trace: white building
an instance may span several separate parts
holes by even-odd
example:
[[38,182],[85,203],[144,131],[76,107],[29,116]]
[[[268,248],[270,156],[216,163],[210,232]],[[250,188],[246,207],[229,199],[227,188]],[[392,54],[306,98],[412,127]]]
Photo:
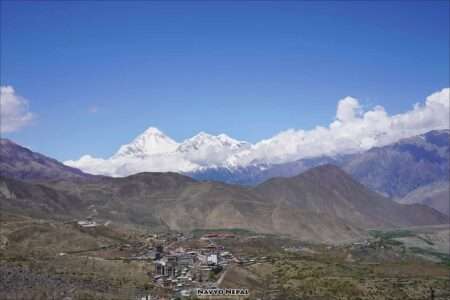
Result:
[[209,255],[208,255],[207,259],[207,263],[210,264],[217,265],[218,263],[218,255],[216,254],[211,254]]

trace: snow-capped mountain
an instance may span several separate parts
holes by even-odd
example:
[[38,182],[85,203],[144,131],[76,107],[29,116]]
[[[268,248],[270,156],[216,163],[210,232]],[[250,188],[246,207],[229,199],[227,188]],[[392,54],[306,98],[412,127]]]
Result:
[[71,166],[75,166],[89,173],[114,176],[124,176],[144,171],[166,171],[181,172],[185,173],[212,167],[225,167],[229,166],[228,159],[241,152],[252,147],[250,143],[233,139],[225,134],[213,135],[203,132],[200,133],[179,143],[175,141],[155,127],[150,127],[129,143],[121,146],[117,152],[108,159],[96,158],[86,154],[77,161],[66,161],[65,164]]
[[363,152],[375,147],[381,147],[403,139],[437,129],[446,129],[450,127],[448,113],[450,106],[450,87],[429,95],[423,104],[415,104],[413,109],[396,115],[390,115],[380,105],[364,112],[357,99],[350,97],[343,98],[338,102],[335,119],[327,126],[318,126],[309,130],[301,130],[289,129],[254,144],[236,140],[224,134],[213,135],[202,132],[179,143],[172,139],[156,128],[150,127],[128,144],[122,146],[114,155],[107,159],[84,155],[80,159],[66,161],[65,164],[89,173],[116,176],[124,176],[140,172],[165,172],[169,171],[185,173],[204,172],[224,170],[233,173],[238,170],[252,173],[257,172],[262,168],[267,170],[272,165],[284,164],[304,159],[323,157],[335,157]]
[[147,130],[134,139],[131,143],[121,146],[117,152],[112,157],[112,159],[116,159],[125,157],[136,158],[144,158],[156,154],[161,154],[170,153],[176,150],[179,144],[158,129],[154,127],[149,127]]
[[187,139],[179,145],[176,151],[188,160],[204,167],[214,167],[226,164],[227,159],[233,155],[251,147],[250,143],[233,139],[225,134],[213,135],[203,132],[200,133],[191,138]]
[[200,133],[191,138],[187,139],[178,147],[178,151],[183,152],[191,152],[201,150],[205,148],[211,147],[218,148],[226,148],[233,151],[242,149],[251,145],[247,142],[243,141],[239,141],[232,138],[225,134],[220,134],[216,136],[204,132],[200,132]]

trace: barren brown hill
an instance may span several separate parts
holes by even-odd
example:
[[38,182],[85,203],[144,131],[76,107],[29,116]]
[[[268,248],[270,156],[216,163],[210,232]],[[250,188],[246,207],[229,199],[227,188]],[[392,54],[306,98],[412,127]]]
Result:
[[80,212],[84,210],[84,205],[79,198],[68,193],[62,192],[41,184],[35,184],[0,176],[0,212],[7,212],[37,217],[66,218],[70,216],[80,216]]
[[121,178],[98,177],[91,180],[78,180],[68,179],[53,181],[43,185],[33,184],[2,178],[0,199],[3,208],[17,212],[22,209],[24,213],[52,216],[57,215],[64,215],[68,217],[93,215],[100,220],[110,220],[116,223],[180,230],[223,228],[241,228],[263,233],[284,234],[304,240],[332,242],[340,242],[364,236],[367,228],[433,224],[439,224],[447,221],[446,217],[438,212],[422,205],[401,205],[367,189],[335,166],[326,165],[311,170],[292,178],[282,178],[272,179],[254,188],[247,188],[215,182],[199,182],[177,173],[143,173]]
[[262,195],[270,202],[308,212],[326,215],[327,218],[344,220],[348,224],[361,228],[418,225],[424,225],[432,223],[436,224],[445,222],[445,216],[434,210],[422,205],[401,205],[370,190],[356,181],[349,175],[334,165],[326,164],[309,170],[297,176],[289,178],[273,178],[256,187],[255,191]]
[[445,214],[450,215],[450,183],[447,181],[437,181],[439,182],[434,182],[428,185],[422,186],[416,189],[409,193],[404,197],[397,200],[399,203],[406,204],[411,204],[418,203],[426,205],[435,209]]

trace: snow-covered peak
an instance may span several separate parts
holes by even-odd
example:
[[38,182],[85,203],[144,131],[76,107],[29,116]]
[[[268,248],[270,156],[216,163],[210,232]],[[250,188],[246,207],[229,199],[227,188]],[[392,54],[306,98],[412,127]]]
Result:
[[246,142],[240,141],[233,139],[225,134],[213,135],[203,132],[201,132],[191,138],[187,139],[180,144],[177,151],[182,152],[186,152],[197,151],[203,149],[210,148],[214,148],[218,150],[222,149],[231,150],[237,150],[249,146],[250,144]]
[[233,147],[240,147],[247,146],[250,144],[247,142],[243,141],[239,141],[228,136],[229,135],[223,134],[219,134],[217,137],[221,142],[224,145],[229,145]]
[[112,158],[130,157],[135,158],[142,158],[150,155],[171,153],[175,151],[179,144],[166,135],[161,131],[154,127],[150,127],[134,139],[131,143],[121,146],[117,152]]
[[[121,176],[143,171],[174,171],[185,172],[200,169],[221,167],[236,168],[266,164],[279,164],[307,158],[350,154],[366,150],[375,146],[382,146],[433,130],[450,128],[448,114],[450,88],[446,88],[429,96],[424,103],[415,105],[412,109],[404,113],[389,115],[383,107],[379,106],[364,111],[356,99],[347,97],[339,101],[335,119],[327,126],[318,126],[310,130],[292,129],[286,130],[272,137],[256,143],[254,145],[233,139],[224,134],[213,135],[202,132],[180,144],[168,137],[157,128],[151,127],[130,143],[121,147],[113,157],[106,159],[87,156],[75,161],[67,161],[68,165],[79,168],[88,172]],[[425,140],[436,140],[434,136],[424,136]],[[418,142],[424,142],[422,138]]]
[[150,127],[146,129],[140,136],[157,135],[165,136],[165,135],[162,131],[155,127]]
[[249,143],[233,139],[224,134],[213,135],[203,132],[201,132],[191,138],[187,139],[180,144],[176,152],[183,156],[187,160],[192,162],[200,166],[222,166],[228,157],[238,152],[251,147]]

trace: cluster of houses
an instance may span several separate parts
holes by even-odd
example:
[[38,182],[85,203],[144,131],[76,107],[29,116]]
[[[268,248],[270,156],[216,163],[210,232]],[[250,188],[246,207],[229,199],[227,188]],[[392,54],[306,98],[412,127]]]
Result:
[[226,268],[230,263],[239,261],[229,251],[225,251],[224,247],[216,245],[211,239],[207,245],[200,248],[187,248],[179,247],[175,249],[165,249],[165,251],[160,251],[153,262],[154,264],[154,282],[162,287],[171,288],[181,296],[189,296],[195,288],[204,287],[214,287],[215,283],[216,275]]
[[[234,234],[217,232],[204,234],[199,240],[199,244],[194,243],[193,248],[182,247],[178,246],[185,243],[189,245],[193,238],[192,234],[165,232],[167,233],[151,234],[139,242],[127,244],[120,244],[117,248],[130,254],[120,258],[122,259],[152,262],[154,271],[148,274],[152,277],[154,283],[158,286],[172,290],[178,296],[185,297],[193,295],[197,288],[215,288],[217,280],[229,264],[234,263],[242,263],[246,261],[233,256],[231,252],[225,250],[223,246],[217,244],[220,239],[226,239],[235,238]],[[77,221],[77,225],[81,228],[94,228],[100,225],[91,216],[85,219]]]

